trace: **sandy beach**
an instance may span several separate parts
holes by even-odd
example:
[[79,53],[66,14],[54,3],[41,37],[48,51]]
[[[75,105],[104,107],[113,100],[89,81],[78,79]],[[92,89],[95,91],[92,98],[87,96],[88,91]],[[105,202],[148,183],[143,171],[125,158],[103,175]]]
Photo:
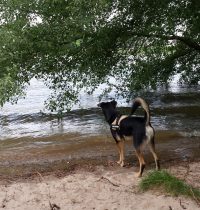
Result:
[[[54,171],[46,173],[41,173],[37,171],[31,175],[22,177],[3,178],[1,181],[0,190],[0,208],[8,210],[44,210],[55,210],[59,209],[66,210],[78,210],[82,209],[93,210],[130,210],[134,209],[165,210],[183,210],[181,209],[195,210],[200,209],[199,204],[193,199],[182,197],[174,197],[158,190],[152,190],[147,192],[143,192],[139,189],[138,185],[141,179],[134,177],[134,173],[138,170],[138,166],[133,167],[128,165],[123,168],[120,167],[113,162],[109,162],[108,164],[94,164],[83,167],[79,165],[74,165],[68,172]],[[200,187],[200,161],[196,162],[181,162],[177,165],[169,166],[163,166],[170,172],[193,186]],[[153,164],[145,171],[144,176],[148,173],[148,171],[153,169]]]

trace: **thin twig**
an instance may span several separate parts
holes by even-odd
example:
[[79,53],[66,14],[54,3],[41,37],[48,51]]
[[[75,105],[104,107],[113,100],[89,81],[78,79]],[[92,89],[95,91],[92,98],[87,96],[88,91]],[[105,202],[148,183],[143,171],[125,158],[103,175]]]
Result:
[[198,206],[200,207],[200,201],[194,194],[193,190],[190,188],[190,190],[192,193],[192,195]]
[[52,210],[60,210],[61,209],[58,205],[54,204],[52,204],[49,202],[51,209]]
[[50,200],[49,203],[51,210],[60,210],[61,209],[58,205],[54,204],[51,204]]
[[[50,209],[53,210],[60,210],[61,209],[58,205],[54,204],[53,205],[50,201],[51,195],[50,194],[50,190],[48,184],[46,183],[48,187],[48,193],[49,201]],[[40,178],[40,182],[43,181],[45,181],[43,176],[41,174],[41,172],[40,174],[37,170],[36,172],[39,176]]]
[[189,163],[187,163],[186,168],[186,172],[184,176],[184,181],[186,181],[186,179],[190,171],[190,167]]
[[103,179],[107,180],[109,183],[116,187],[119,187],[119,185],[112,182],[108,179],[102,176],[99,180],[96,181],[99,181]]
[[7,190],[6,193],[5,197],[2,202],[2,208],[5,208],[6,206],[7,201],[8,203],[7,194]]
[[40,174],[37,170],[36,172],[39,176],[41,178],[40,183],[42,179],[44,182],[44,179],[42,175],[41,176],[41,172]]
[[179,201],[180,205],[183,209],[187,209],[182,203],[180,198],[180,200]]

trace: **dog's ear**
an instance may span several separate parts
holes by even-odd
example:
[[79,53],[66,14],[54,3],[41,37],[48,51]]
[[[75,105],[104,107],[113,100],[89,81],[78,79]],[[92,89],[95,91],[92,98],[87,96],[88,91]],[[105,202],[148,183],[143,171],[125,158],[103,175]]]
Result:
[[111,101],[111,102],[114,107],[115,108],[116,108],[117,102],[114,100]]
[[99,103],[98,102],[97,107],[101,107],[101,103]]

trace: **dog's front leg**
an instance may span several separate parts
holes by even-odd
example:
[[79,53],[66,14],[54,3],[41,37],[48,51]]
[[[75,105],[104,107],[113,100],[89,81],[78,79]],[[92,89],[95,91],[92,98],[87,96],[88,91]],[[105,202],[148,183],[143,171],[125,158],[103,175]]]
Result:
[[119,136],[116,131],[115,131],[111,129],[111,131],[112,135],[115,140],[119,154],[119,161],[116,162],[122,167],[124,166],[124,139]]
[[121,164],[121,149],[119,143],[120,145],[120,142],[116,142],[117,147],[119,154],[119,161],[118,159],[117,164]]
[[122,168],[124,165],[124,140],[120,140],[122,141],[118,141],[117,144],[118,149],[119,153],[119,161],[117,161],[118,165],[119,163]]
[[123,139],[120,143],[121,151],[121,162],[120,166],[123,167],[124,167],[124,158],[125,160],[124,155],[124,141]]

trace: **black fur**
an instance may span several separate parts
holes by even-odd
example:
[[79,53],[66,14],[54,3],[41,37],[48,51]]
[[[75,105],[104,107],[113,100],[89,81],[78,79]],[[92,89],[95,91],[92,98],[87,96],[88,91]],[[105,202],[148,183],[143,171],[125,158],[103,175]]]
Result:
[[[131,113],[129,116],[121,116],[117,110],[116,109],[117,102],[114,100],[110,102],[103,102],[97,105],[102,108],[102,110],[106,120],[110,126],[111,133],[117,144],[117,145],[127,137],[131,137],[133,141],[133,145],[136,151],[136,153],[140,163],[140,167],[139,176],[141,176],[144,168],[145,164],[142,153],[142,144],[143,146],[146,140],[149,145],[150,145],[150,150],[152,153],[154,157],[156,164],[156,168],[159,169],[159,162],[156,153],[155,154],[154,135],[155,133],[153,128],[150,123],[150,118],[149,107],[147,103],[142,99],[141,98],[137,98],[133,104],[132,106]],[[132,115],[139,106],[143,106],[145,113],[144,117],[142,117],[132,116]],[[121,156],[122,148],[117,147],[119,148],[120,157],[120,161],[117,162],[123,162],[123,159],[125,159]]]
[[[120,124],[120,128],[116,130],[112,130],[112,128],[111,127],[111,132],[116,142],[118,142],[118,140],[116,138],[116,134],[117,134],[122,138],[128,136],[132,136],[133,138],[133,144],[136,149],[142,144],[145,136],[145,128],[146,118],[140,117],[138,117],[132,116],[131,115],[125,118],[126,119],[121,120]],[[113,101],[109,102],[103,102],[98,105],[98,106],[102,108],[102,110],[107,122],[108,122],[110,126],[118,116],[119,114],[116,109],[116,105],[117,103],[116,101]],[[139,105],[138,102],[137,104],[133,106],[131,113],[132,115]]]

